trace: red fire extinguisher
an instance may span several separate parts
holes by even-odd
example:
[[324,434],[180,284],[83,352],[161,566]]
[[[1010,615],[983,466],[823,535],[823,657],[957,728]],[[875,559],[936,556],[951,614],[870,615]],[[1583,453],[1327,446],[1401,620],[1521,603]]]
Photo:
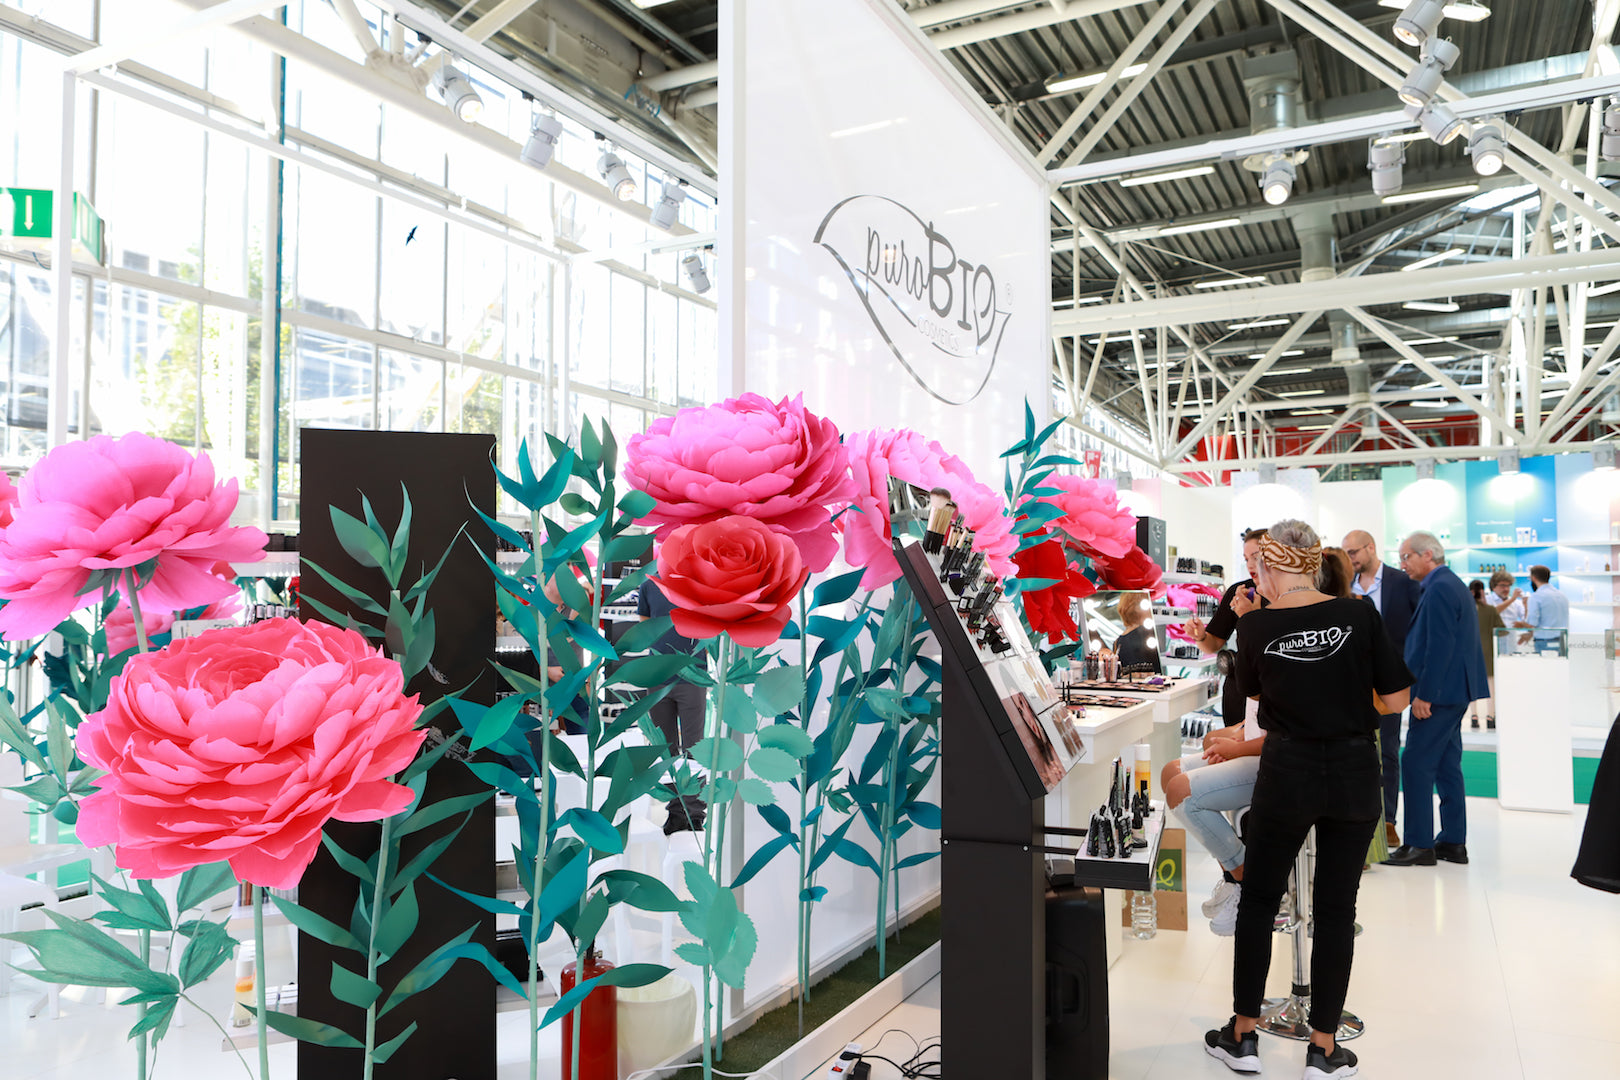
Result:
[[[579,1080],[618,1080],[616,988],[599,984],[586,998],[579,1009],[582,1033],[579,1051]],[[574,1011],[570,1011],[562,1019],[562,1080],[573,1080],[573,1061]],[[588,980],[604,974],[615,966],[604,959],[599,951],[593,948],[587,952],[583,978]],[[578,962],[563,967],[560,982],[561,993],[565,995],[579,982]]]

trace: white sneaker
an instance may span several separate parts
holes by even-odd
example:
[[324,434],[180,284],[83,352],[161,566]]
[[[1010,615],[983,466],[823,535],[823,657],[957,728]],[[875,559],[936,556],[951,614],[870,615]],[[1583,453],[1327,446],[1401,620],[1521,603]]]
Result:
[[1211,918],[1226,901],[1228,897],[1240,889],[1236,882],[1229,881],[1223,876],[1217,884],[1210,898],[1202,903],[1202,912],[1206,918]]
[[1233,886],[1231,891],[1224,897],[1220,905],[1210,915],[1211,930],[1218,936],[1234,936],[1241,895],[1241,883]]

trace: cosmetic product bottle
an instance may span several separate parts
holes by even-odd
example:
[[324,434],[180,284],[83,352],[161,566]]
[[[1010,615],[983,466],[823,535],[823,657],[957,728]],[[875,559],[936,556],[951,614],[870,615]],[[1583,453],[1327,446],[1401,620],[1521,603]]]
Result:
[[1144,792],[1149,788],[1151,773],[1151,747],[1146,743],[1136,743],[1134,747],[1134,769],[1136,785]]
[[1145,821],[1139,802],[1133,809],[1130,818],[1130,838],[1132,850],[1138,850],[1146,848],[1147,844],[1145,832]]
[[1101,834],[1101,840],[1100,851],[1101,857],[1111,859],[1116,857],[1116,846],[1112,818],[1108,812],[1108,808],[1104,806],[1099,809],[1098,816],[1099,830]]
[[1118,814],[1114,820],[1118,854],[1120,858],[1129,858],[1134,848],[1133,837],[1131,829],[1131,822],[1129,814]]
[[1091,816],[1086,835],[1086,855],[1094,858],[1099,857],[1101,852],[1101,835],[1100,816],[1095,813]]
[[235,966],[234,995],[231,1020],[232,1027],[247,1027],[253,1023],[253,1014],[248,1010],[255,1004],[256,992],[256,952],[253,944],[248,943],[240,947]]

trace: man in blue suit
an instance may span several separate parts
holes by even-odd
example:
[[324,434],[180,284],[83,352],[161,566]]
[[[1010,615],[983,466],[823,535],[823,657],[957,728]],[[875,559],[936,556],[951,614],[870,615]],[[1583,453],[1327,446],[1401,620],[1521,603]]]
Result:
[[[1420,585],[1400,570],[1381,562],[1374,537],[1366,531],[1356,530],[1345,535],[1343,545],[1356,573],[1352,583],[1353,594],[1368,599],[1380,613],[1386,633],[1398,653],[1403,653],[1410,625],[1421,594]],[[1395,826],[1401,782],[1400,757],[1402,713],[1397,712],[1381,717],[1380,738],[1385,827],[1388,846],[1393,849],[1400,844],[1400,839]]]
[[[1402,767],[1406,809],[1404,842],[1385,862],[1391,866],[1433,866],[1439,860],[1467,864],[1465,795],[1461,767],[1461,719],[1470,702],[1488,694],[1475,604],[1467,587],[1446,564],[1443,544],[1427,532],[1414,532],[1400,544],[1400,561],[1407,574],[1421,586],[1421,598],[1405,644],[1405,662],[1416,678],[1411,693],[1411,717]],[[1433,792],[1439,790],[1441,827],[1437,837],[1433,830]]]

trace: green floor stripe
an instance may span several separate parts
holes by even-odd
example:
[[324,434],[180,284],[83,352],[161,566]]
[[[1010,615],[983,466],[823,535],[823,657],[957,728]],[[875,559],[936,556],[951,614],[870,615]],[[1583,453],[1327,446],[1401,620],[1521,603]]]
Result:
[[[1497,763],[1497,753],[1490,751],[1463,751],[1461,764],[1465,786],[1466,795],[1471,797],[1498,798]],[[1579,804],[1589,804],[1600,758],[1574,757],[1573,762],[1573,779],[1575,802]]]

